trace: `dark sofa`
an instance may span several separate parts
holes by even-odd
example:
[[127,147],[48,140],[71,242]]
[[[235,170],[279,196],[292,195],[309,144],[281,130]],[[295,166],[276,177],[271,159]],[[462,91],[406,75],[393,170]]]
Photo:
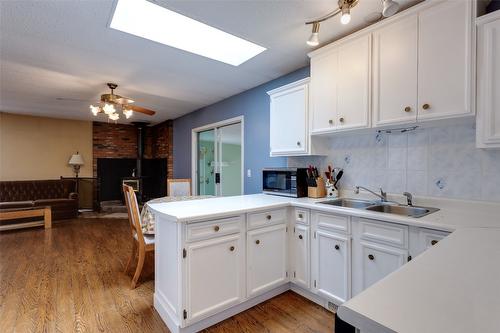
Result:
[[22,181],[0,181],[0,209],[7,209],[29,207],[35,206],[36,207],[50,206],[52,210],[52,219],[57,220],[68,219],[77,217],[78,213],[78,194],[75,192],[76,188],[76,183],[74,180],[60,179],[58,180],[44,180]]

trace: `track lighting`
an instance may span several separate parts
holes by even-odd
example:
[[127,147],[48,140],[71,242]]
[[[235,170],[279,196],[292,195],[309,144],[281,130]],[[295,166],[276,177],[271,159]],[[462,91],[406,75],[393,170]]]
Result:
[[344,23],[344,25],[349,23],[351,19],[349,4],[345,3],[344,3],[341,8],[341,18],[340,20],[343,25]]
[[389,17],[397,13],[397,12],[399,8],[399,4],[396,2],[392,0],[382,0],[383,5],[382,14],[385,17]]
[[319,31],[320,23],[318,22],[314,22],[313,25],[312,29],[312,33],[310,37],[307,42],[308,45],[313,47],[319,45]]

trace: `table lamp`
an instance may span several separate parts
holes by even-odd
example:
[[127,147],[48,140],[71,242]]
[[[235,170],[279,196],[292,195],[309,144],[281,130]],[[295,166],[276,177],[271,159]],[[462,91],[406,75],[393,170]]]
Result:
[[70,165],[73,167],[73,171],[75,172],[76,178],[78,178],[78,174],[82,165],[84,165],[84,161],[81,155],[80,156],[78,152],[77,153],[72,155],[68,163]]

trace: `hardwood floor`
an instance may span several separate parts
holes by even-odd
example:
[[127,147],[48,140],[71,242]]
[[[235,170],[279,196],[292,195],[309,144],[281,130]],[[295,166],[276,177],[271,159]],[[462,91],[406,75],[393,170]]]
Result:
[[[124,274],[123,269],[131,248],[127,221],[119,219],[80,219],[53,224],[53,229],[34,228],[0,233],[0,332],[169,332],[153,307],[152,300],[154,289],[152,257],[148,258],[138,287],[133,290],[129,289],[131,277]],[[205,332],[333,332],[333,314],[292,292],[287,292],[209,328]]]

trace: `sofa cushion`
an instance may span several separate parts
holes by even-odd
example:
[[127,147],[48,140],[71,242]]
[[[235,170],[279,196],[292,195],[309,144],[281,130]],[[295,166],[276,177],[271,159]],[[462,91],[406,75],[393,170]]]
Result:
[[3,209],[22,208],[26,208],[35,206],[33,201],[13,201],[11,202],[0,202],[0,210]]

